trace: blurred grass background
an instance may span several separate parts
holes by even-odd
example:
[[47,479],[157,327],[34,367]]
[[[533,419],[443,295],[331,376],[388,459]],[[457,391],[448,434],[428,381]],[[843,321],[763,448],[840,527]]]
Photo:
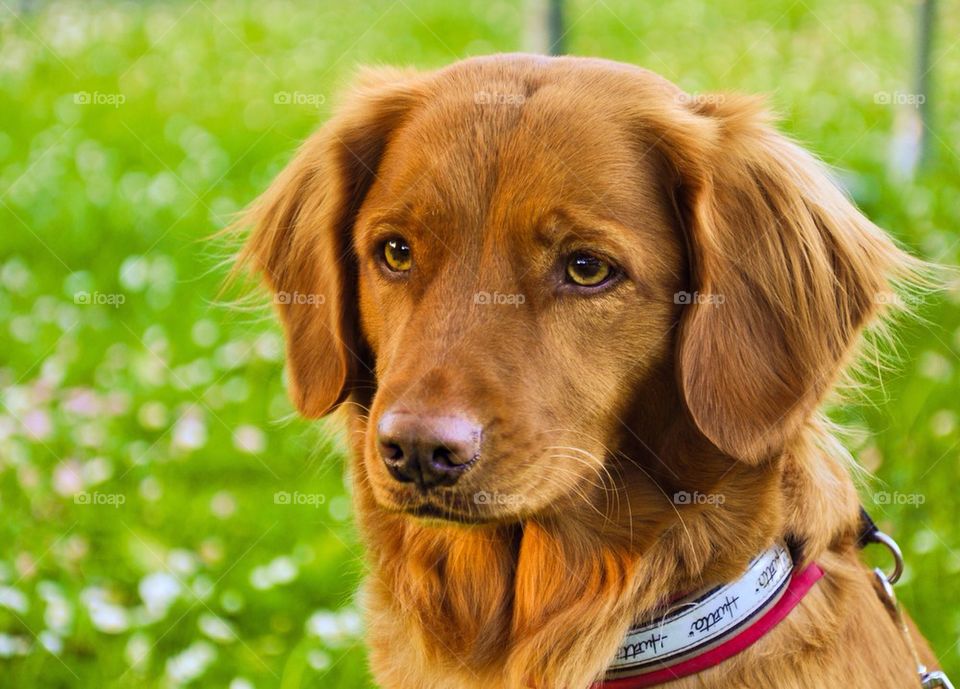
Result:
[[[300,141],[326,118],[357,64],[386,63],[438,67],[462,57],[523,47],[524,10],[520,2],[406,0],[365,2],[69,2],[12,4],[0,1],[0,627],[0,687],[227,687],[231,689],[370,686],[353,595],[362,569],[343,477],[343,448],[336,435],[297,420],[282,390],[282,341],[270,319],[217,306],[224,250],[206,239],[268,184]],[[931,163],[913,182],[890,182],[886,169],[895,123],[903,111],[877,94],[910,93],[916,16],[913,2],[684,0],[669,3],[574,0],[568,3],[567,51],[627,61],[654,69],[693,93],[725,89],[769,93],[787,130],[838,168],[866,213],[921,255],[952,265],[958,258],[960,103],[960,9],[943,2],[933,52]],[[903,330],[903,366],[882,376],[865,406],[837,411],[853,428],[852,449],[877,478],[864,488],[864,503],[905,548],[909,570],[898,592],[955,676],[960,674],[957,507],[960,290],[955,285],[919,306],[926,321]]]

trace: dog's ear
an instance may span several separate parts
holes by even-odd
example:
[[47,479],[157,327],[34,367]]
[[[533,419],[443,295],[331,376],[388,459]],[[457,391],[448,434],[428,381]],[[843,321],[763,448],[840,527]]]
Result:
[[890,280],[907,275],[920,263],[899,250],[887,235],[865,218],[838,187],[818,160],[772,128],[761,102],[753,98],[727,96],[685,103],[686,116],[694,115],[694,127],[674,137],[673,147],[685,148],[675,163],[680,175],[678,204],[690,258],[690,295],[681,317],[677,359],[680,388],[694,423],[712,443],[731,457],[756,462],[778,453],[825,396],[851,354],[863,327],[873,318],[891,293]]
[[406,71],[383,69],[362,73],[358,86],[334,117],[303,144],[298,153],[238,223],[253,228],[238,261],[260,273],[272,292],[285,332],[290,395],[301,414],[310,418],[322,416],[345,399],[362,361],[357,311],[357,269],[352,242],[352,227],[361,204],[373,180],[389,138],[421,97],[419,75]]

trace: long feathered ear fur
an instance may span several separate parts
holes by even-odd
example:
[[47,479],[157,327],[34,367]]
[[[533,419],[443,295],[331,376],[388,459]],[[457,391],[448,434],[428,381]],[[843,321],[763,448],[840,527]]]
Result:
[[366,71],[359,79],[360,85],[332,119],[304,143],[294,158],[237,224],[253,229],[237,263],[260,274],[271,290],[285,330],[290,394],[301,414],[309,418],[322,416],[347,397],[351,383],[365,359],[357,325],[357,270],[350,232],[361,204],[373,180],[390,135],[420,99],[416,73],[383,69]]
[[820,161],[773,129],[760,99],[726,96],[685,103],[695,119],[698,153],[676,161],[680,179],[678,202],[689,250],[693,296],[682,317],[677,355],[679,382],[690,415],[701,432],[723,453],[753,463],[775,455],[823,400],[852,354],[862,330],[888,305],[895,284],[922,270],[924,264],[900,250],[886,234],[870,222],[838,187]]

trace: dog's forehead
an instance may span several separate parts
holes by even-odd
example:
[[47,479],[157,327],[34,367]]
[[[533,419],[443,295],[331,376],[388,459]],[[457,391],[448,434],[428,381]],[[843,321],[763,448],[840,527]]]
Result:
[[636,214],[645,192],[655,187],[656,160],[644,161],[640,146],[630,137],[629,123],[617,117],[615,105],[601,99],[600,94],[572,81],[543,83],[521,73],[506,75],[500,73],[484,78],[446,79],[431,98],[414,109],[406,123],[393,135],[380,166],[373,196],[375,205],[410,210],[421,221],[427,217],[440,224],[455,218],[457,228],[446,223],[445,232],[454,232],[458,227],[467,232],[485,227],[516,227],[563,205],[589,209],[597,215],[624,220]]

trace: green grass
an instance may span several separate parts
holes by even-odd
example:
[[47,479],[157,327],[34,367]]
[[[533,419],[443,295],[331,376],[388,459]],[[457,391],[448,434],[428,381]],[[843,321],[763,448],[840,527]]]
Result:
[[[336,436],[296,419],[282,389],[282,341],[270,319],[216,306],[224,249],[206,239],[267,185],[299,141],[324,120],[357,64],[390,63],[437,67],[461,57],[522,47],[520,2],[231,3],[201,1],[164,4],[61,2],[18,13],[0,7],[0,511],[0,687],[168,687],[191,683],[205,687],[362,687],[370,684],[355,620],[354,592],[362,569],[343,474],[343,449]],[[876,102],[876,93],[909,92],[914,20],[911,2],[684,0],[668,3],[570,1],[568,50],[646,65],[692,91],[729,90],[769,92],[787,130],[841,169],[866,213],[923,256],[955,265],[960,197],[959,47],[960,11],[943,6],[935,55],[931,165],[914,183],[891,183],[885,167],[898,109]],[[960,674],[957,522],[959,292],[956,285],[920,308],[925,320],[902,331],[903,366],[884,375],[863,406],[837,411],[857,432],[853,448],[878,479],[864,489],[864,502],[905,548],[909,573],[897,590],[954,674]],[[298,493],[310,504],[277,504],[277,492]],[[304,94],[301,105],[274,102],[280,92]],[[882,490],[911,504],[877,504]],[[92,301],[124,303],[76,304],[77,294],[92,293]]]

